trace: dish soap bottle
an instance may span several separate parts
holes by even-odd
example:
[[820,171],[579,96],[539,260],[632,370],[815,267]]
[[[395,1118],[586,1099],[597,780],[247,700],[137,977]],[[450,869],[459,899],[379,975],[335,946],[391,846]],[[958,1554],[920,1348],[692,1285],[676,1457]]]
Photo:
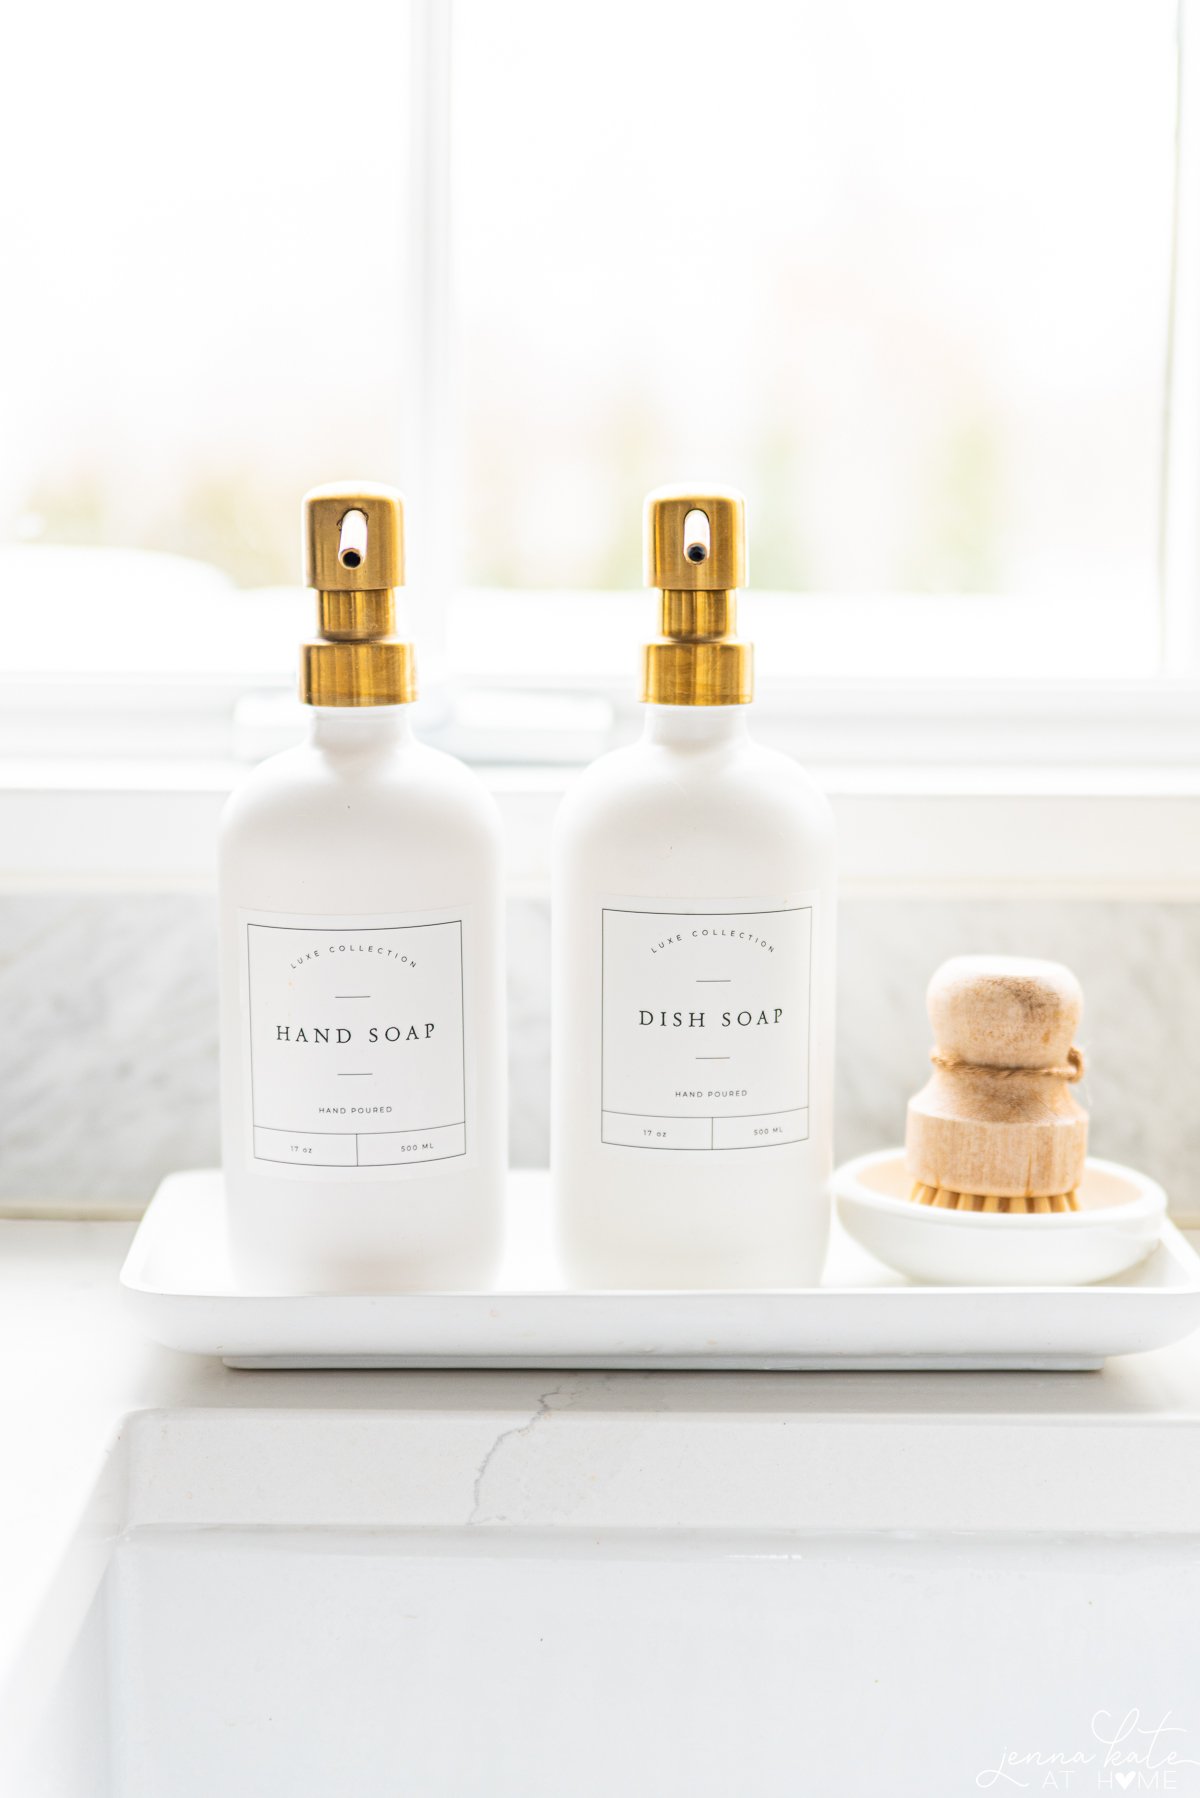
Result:
[[504,988],[500,822],[491,798],[463,764],[416,741],[410,717],[416,688],[413,647],[395,635],[395,588],[403,582],[402,496],[380,485],[318,487],[304,499],[307,584],[316,590],[320,635],[302,650],[300,697],[311,708],[307,741],[260,764],[231,796],[222,818],[219,859],[223,1156],[230,1250],[238,1284],[262,1292],[372,1291],[474,1287],[489,1282],[498,1259],[506,1152]]
[[650,495],[646,510],[647,584],[661,590],[661,636],[644,650],[642,697],[647,706],[641,741],[603,756],[586,771],[561,805],[554,845],[552,1164],[559,1244],[566,1273],[578,1285],[609,1287],[789,1287],[818,1281],[826,1251],[830,1209],[834,967],[834,835],[829,804],[793,759],[755,744],[747,727],[753,652],[735,636],[735,591],[746,579],[744,501],[736,493],[666,490]]

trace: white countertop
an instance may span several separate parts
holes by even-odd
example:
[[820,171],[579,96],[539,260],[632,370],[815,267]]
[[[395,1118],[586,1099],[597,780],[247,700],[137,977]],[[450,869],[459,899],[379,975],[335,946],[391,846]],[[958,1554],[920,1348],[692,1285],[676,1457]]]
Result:
[[[1200,1335],[1172,1349],[1113,1361],[1096,1373],[941,1373],[247,1372],[158,1348],[140,1339],[122,1313],[116,1278],[134,1229],[129,1223],[0,1222],[0,1413],[5,1428],[0,1503],[0,1684],[15,1658],[125,1418],[146,1411],[189,1415],[201,1465],[207,1417],[244,1413],[250,1442],[317,1418],[342,1456],[357,1453],[347,1416],[404,1420],[388,1480],[372,1479],[381,1452],[378,1432],[363,1431],[363,1518],[583,1526],[736,1527],[1188,1532],[1200,1516]],[[157,1494],[158,1515],[195,1514],[201,1480],[181,1478],[180,1489]]]

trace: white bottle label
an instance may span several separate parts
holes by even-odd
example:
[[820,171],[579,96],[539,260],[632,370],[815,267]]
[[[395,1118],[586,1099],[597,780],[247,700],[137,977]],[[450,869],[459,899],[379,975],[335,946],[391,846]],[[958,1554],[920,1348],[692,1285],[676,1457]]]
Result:
[[342,918],[241,911],[243,1016],[252,1159],[285,1168],[336,1168],[350,1177],[394,1178],[400,1169],[458,1162],[467,1152],[462,916],[437,913]]
[[611,899],[602,905],[602,1020],[601,1139],[607,1144],[654,1150],[726,1151],[800,1143],[808,1138],[813,900],[800,901],[730,900],[719,909],[669,910],[652,899]]

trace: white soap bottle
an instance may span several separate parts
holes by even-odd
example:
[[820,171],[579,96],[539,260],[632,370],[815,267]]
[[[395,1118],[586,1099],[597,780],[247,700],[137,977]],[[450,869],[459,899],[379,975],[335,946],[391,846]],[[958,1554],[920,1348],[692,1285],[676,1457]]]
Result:
[[505,1016],[500,822],[493,801],[468,768],[415,740],[410,717],[416,690],[412,645],[394,636],[395,588],[403,581],[403,512],[401,495],[388,488],[356,484],[315,489],[304,501],[307,583],[317,591],[320,636],[302,651],[301,697],[311,708],[307,741],[262,763],[234,792],[224,812],[220,833],[221,1035],[223,1158],[230,1250],[236,1279],[247,1290],[277,1293],[467,1288],[490,1282],[498,1260],[506,1154]]
[[644,649],[645,724],[640,741],[598,759],[565,797],[556,825],[553,862],[552,1163],[559,1250],[569,1279],[580,1287],[787,1288],[819,1281],[826,1250],[830,1213],[834,1003],[834,831],[828,802],[792,758],[755,744],[746,725],[752,686],[751,649],[735,637],[735,590],[745,582],[744,503],[738,494],[665,490],[647,500],[647,584],[661,590],[662,636]]

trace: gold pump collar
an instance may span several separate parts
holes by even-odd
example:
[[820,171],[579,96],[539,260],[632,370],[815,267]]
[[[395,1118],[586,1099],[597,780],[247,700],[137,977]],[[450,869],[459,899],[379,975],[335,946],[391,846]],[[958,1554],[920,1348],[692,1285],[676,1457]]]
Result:
[[359,706],[407,703],[417,698],[413,645],[396,638],[394,589],[404,582],[404,519],[402,494],[390,487],[368,483],[344,483],[315,488],[306,495],[303,508],[306,583],[317,593],[319,638],[304,644],[301,655],[300,698],[306,703],[322,706]]
[[645,521],[646,584],[661,590],[661,637],[643,647],[643,700],[653,703],[677,705],[715,705],[748,703],[753,697],[753,647],[736,638],[736,590],[747,583],[747,560],[744,498],[736,492],[672,488],[653,491],[646,500]]

